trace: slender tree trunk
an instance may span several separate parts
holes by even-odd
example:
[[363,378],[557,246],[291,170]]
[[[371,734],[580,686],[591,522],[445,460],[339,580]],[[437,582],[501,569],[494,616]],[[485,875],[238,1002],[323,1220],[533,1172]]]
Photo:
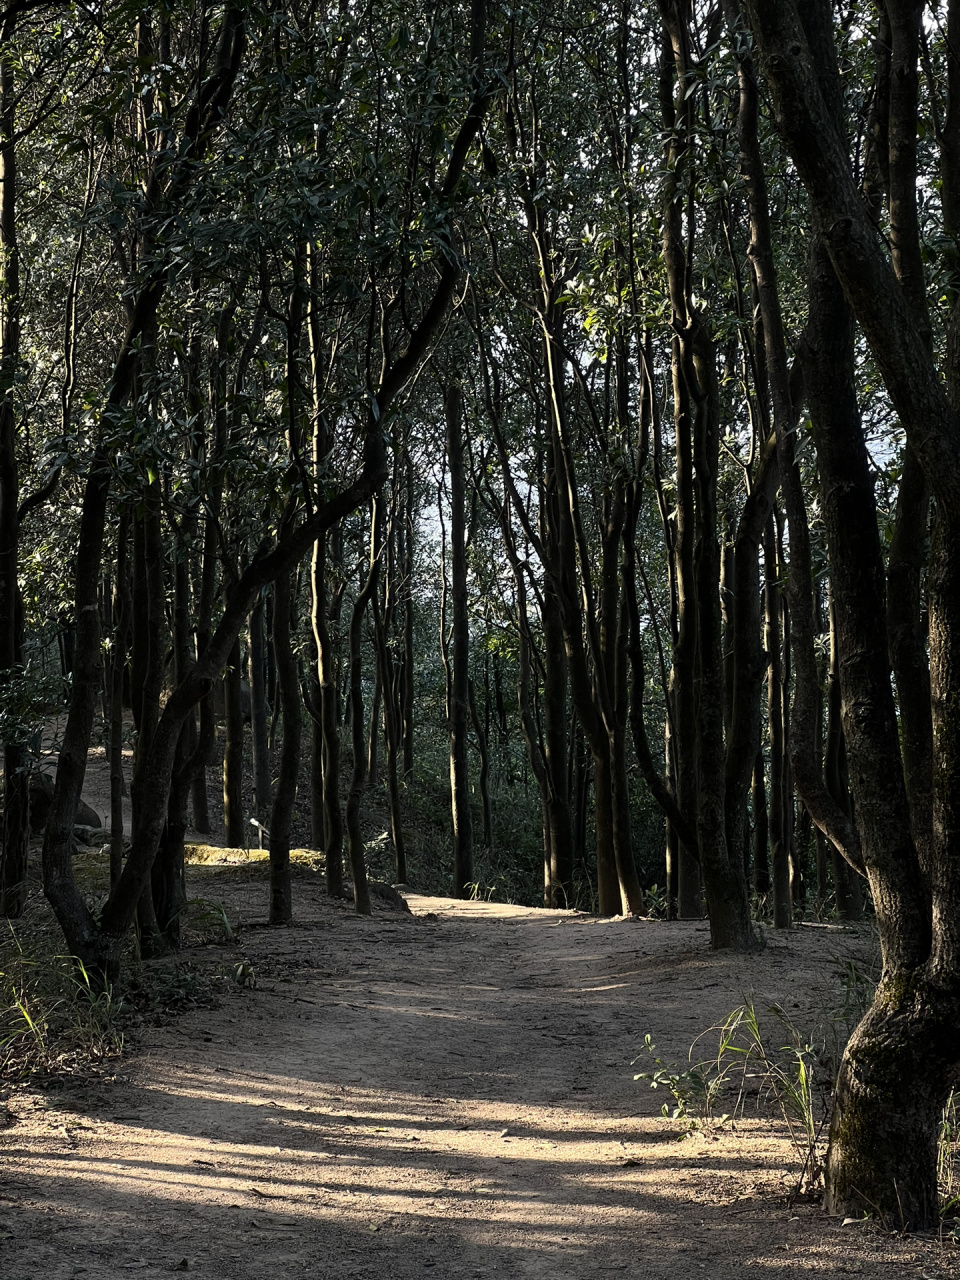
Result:
[[[386,622],[375,599],[374,608],[375,640],[381,681],[384,691],[384,729],[385,757],[392,841],[395,855],[396,883],[405,884],[407,876],[405,835],[403,831],[399,771],[399,760],[401,741],[401,709],[397,686],[397,674],[389,648]],[[387,613],[393,611],[388,601]]]
[[398,530],[398,556],[402,578],[402,654],[399,678],[400,691],[402,771],[404,779],[412,777],[414,766],[414,605],[412,584],[414,579],[414,533],[415,505],[413,481],[413,466],[408,449],[404,451],[405,483],[403,517]]
[[[16,414],[14,397],[20,354],[20,266],[16,221],[17,174],[15,145],[14,92],[6,49],[0,49],[0,252],[2,279],[0,330],[0,688],[22,661],[22,610],[18,587],[19,493]],[[29,822],[28,755],[21,741],[11,739],[3,744],[3,818],[0,832],[0,914],[16,919],[24,913],[27,896]]]
[[113,887],[119,879],[122,868],[124,845],[123,797],[126,789],[123,766],[123,686],[129,636],[129,623],[131,608],[128,561],[130,530],[130,516],[125,513],[118,524],[116,562],[114,581],[113,623],[114,636],[110,667],[109,765],[110,769],[110,882]]
[[[827,785],[836,803],[853,817],[847,776],[842,724],[842,698],[839,645],[834,605],[830,604],[830,660],[827,701],[827,743],[825,771]],[[831,844],[832,868],[838,915],[841,919],[855,921],[863,916],[863,899],[859,875],[849,865],[835,846]]]
[[764,754],[760,748],[755,760],[751,792],[751,798],[753,817],[753,837],[752,841],[754,884],[757,894],[764,896],[770,892],[771,885],[769,855],[769,821],[767,801]]
[[291,584],[292,572],[278,576],[274,586],[273,639],[278,678],[278,692],[282,710],[283,732],[276,790],[270,816],[270,875],[269,918],[270,924],[288,924],[293,916],[290,865],[291,830],[298,783],[301,736],[301,700],[297,665],[291,638],[291,618],[293,607]]
[[[681,176],[688,162],[693,121],[691,100],[685,88],[689,54],[686,18],[670,0],[661,0],[664,28],[660,60],[660,106],[664,123],[667,178],[664,186],[663,251],[675,331],[671,349],[676,468],[676,492],[673,578],[676,586],[676,625],[669,693],[672,716],[671,730],[677,805],[689,824],[694,827],[699,809],[696,687],[699,631],[695,569],[696,521],[692,389],[695,384],[690,359],[690,342],[679,336],[690,329],[687,264],[682,225]],[[695,852],[679,841],[677,863],[677,907],[679,918],[699,918],[701,910],[700,866]]]
[[244,759],[242,695],[242,662],[239,636],[232,645],[223,683],[225,736],[222,774],[223,782],[223,805],[225,838],[229,848],[246,848],[248,841],[244,822],[242,790]]
[[366,774],[369,780],[375,784],[379,781],[379,752],[380,732],[384,716],[383,705],[383,687],[380,675],[379,664],[375,667],[374,682],[374,690],[368,729]]
[[315,850],[323,850],[325,841],[323,783],[323,736],[322,713],[318,684],[316,690],[316,717],[311,713],[310,808],[310,831],[311,847]]
[[268,743],[268,726],[266,698],[266,646],[264,625],[265,617],[264,599],[260,597],[250,617],[250,647],[249,651],[251,730],[256,818],[263,823],[271,807],[270,766]]
[[[131,786],[131,807],[135,826],[141,807],[149,756],[159,721],[164,672],[164,652],[167,641],[165,622],[165,591],[161,518],[161,495],[159,481],[155,480],[148,487],[134,526],[134,651],[140,653],[134,677],[138,715],[136,723],[137,737]],[[164,954],[170,946],[157,916],[151,882],[142,887],[138,916],[141,956],[151,958]],[[154,343],[152,327],[144,336],[144,365],[152,372]]]
[[361,828],[360,813],[366,780],[366,747],[363,702],[362,655],[363,624],[370,601],[376,590],[382,554],[383,524],[383,497],[375,497],[371,519],[370,554],[367,577],[352,609],[349,632],[349,690],[353,753],[352,772],[346,807],[346,821],[349,857],[354,892],[355,908],[358,914],[371,914],[372,910],[365,864],[365,851]]
[[451,631],[450,681],[448,695],[449,762],[453,842],[454,896],[467,897],[474,878],[473,834],[470,806],[468,761],[469,685],[469,634],[466,547],[465,472],[463,453],[463,396],[460,386],[452,382],[446,390],[445,407],[447,463],[450,477]]
[[765,589],[765,647],[768,657],[768,678],[767,691],[770,756],[770,785],[768,827],[771,854],[774,928],[790,928],[792,924],[792,909],[789,881],[789,850],[787,838],[785,807],[785,769],[786,765],[782,663],[782,613],[780,593],[780,569],[773,518],[770,519],[764,539]]
[[542,619],[544,639],[543,724],[543,759],[546,813],[548,832],[546,842],[544,906],[569,907],[573,905],[574,838],[569,789],[569,714],[567,704],[568,680],[561,622],[555,597],[548,586],[544,593]]
[[476,747],[480,762],[478,778],[478,787],[481,799],[482,834],[483,848],[488,852],[492,852],[494,846],[492,810],[489,781],[489,755],[486,729],[477,711],[474,683],[470,680],[468,688],[470,710],[476,741]]

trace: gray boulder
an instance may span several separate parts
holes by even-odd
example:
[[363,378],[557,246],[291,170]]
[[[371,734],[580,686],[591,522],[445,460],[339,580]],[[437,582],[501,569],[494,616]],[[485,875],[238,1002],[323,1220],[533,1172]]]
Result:
[[[54,791],[54,778],[45,772],[37,772],[30,776],[29,795],[30,827],[33,835],[42,834],[51,809]],[[76,816],[77,825],[87,827],[102,828],[102,822],[96,811],[81,799],[78,805]]]

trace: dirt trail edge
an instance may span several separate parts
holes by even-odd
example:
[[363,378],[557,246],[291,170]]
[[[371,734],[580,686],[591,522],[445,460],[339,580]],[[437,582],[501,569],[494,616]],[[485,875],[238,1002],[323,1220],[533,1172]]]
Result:
[[265,1277],[533,1277],[574,1280],[618,1274],[645,1280],[856,1274],[867,1277],[956,1275],[958,1254],[950,1244],[928,1238],[900,1239],[874,1228],[831,1221],[815,1206],[786,1203],[798,1166],[782,1133],[755,1119],[680,1141],[658,1112],[665,1097],[632,1079],[647,1031],[666,1060],[682,1061],[692,1040],[753,991],[759,1005],[780,1001],[801,1028],[830,993],[831,971],[867,945],[848,930],[811,926],[774,938],[756,959],[713,954],[704,924],[594,919],[573,913],[409,897],[413,915],[384,910],[367,920],[324,898],[319,883],[300,884],[296,925],[279,931],[256,926],[266,898],[263,884],[217,884],[232,919],[241,912],[249,923],[236,946],[193,953],[199,963],[230,968],[242,955],[258,978],[255,990],[225,982],[219,1009],[196,1009],[167,1026],[149,1028],[113,1083],[88,1081],[53,1092],[9,1090],[0,1113],[0,1271],[5,1280],[87,1280],[188,1271],[218,1280]]

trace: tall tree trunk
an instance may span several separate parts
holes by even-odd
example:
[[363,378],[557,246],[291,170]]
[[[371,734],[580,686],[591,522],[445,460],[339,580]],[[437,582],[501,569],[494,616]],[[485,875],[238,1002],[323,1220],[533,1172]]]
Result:
[[[141,809],[150,753],[159,722],[164,674],[164,652],[167,641],[161,514],[162,497],[158,479],[148,485],[134,524],[134,618],[133,645],[137,661],[134,675],[136,739],[131,787],[131,808],[134,827]],[[141,955],[149,959],[164,954],[169,945],[157,915],[151,883],[147,882],[142,889],[138,915]],[[151,327],[143,338],[144,364],[152,374],[154,335]]]
[[239,636],[232,645],[222,684],[223,689],[225,734],[222,772],[224,831],[228,847],[245,848],[248,842],[244,821],[242,792],[244,761],[242,690],[242,660]]
[[404,884],[407,878],[406,843],[403,828],[400,789],[399,764],[401,741],[401,706],[398,687],[398,676],[388,642],[387,625],[384,614],[393,614],[391,580],[387,587],[388,596],[383,614],[380,609],[378,600],[374,599],[374,621],[377,658],[384,695],[384,744],[392,843],[394,848],[396,882]]
[[755,760],[751,791],[751,799],[753,818],[752,853],[754,880],[754,886],[758,895],[764,896],[769,893],[771,885],[769,853],[769,819],[767,803],[764,758],[762,749],[759,749]]
[[[827,785],[836,803],[852,817],[852,813],[846,767],[842,722],[842,697],[839,640],[836,623],[836,610],[831,600],[830,611],[830,660],[827,697],[827,739],[825,771]],[[863,900],[859,874],[851,868],[835,845],[831,844],[832,868],[838,915],[845,920],[860,920],[863,912]]]
[[266,669],[265,608],[262,596],[252,611],[250,621],[250,647],[249,652],[251,737],[253,762],[256,817],[263,824],[271,807],[270,766],[268,743],[268,713],[266,701]]
[[328,618],[325,574],[327,555],[327,541],[325,537],[318,540],[314,548],[312,566],[312,600],[311,615],[317,662],[322,732],[322,747],[325,871],[327,894],[338,897],[343,895],[343,850],[344,836],[342,807],[340,797],[340,729],[339,680],[335,651]]
[[454,896],[467,897],[474,879],[474,856],[468,768],[469,682],[469,632],[466,548],[466,489],[463,450],[463,395],[459,384],[450,383],[445,392],[446,454],[450,478],[451,634],[450,672],[447,703],[448,708],[449,763],[453,845]]
[[[660,0],[664,23],[660,63],[660,108],[665,127],[666,179],[663,195],[663,251],[675,333],[671,345],[672,384],[676,466],[676,492],[673,578],[676,586],[676,624],[670,680],[671,733],[677,806],[692,827],[699,812],[696,683],[699,644],[695,566],[696,527],[694,453],[691,391],[694,384],[690,362],[690,343],[679,336],[690,329],[687,262],[682,226],[681,176],[688,161],[693,122],[692,107],[686,89],[689,60],[687,21],[672,0]],[[681,841],[678,846],[677,871],[677,910],[680,918],[698,918],[701,912],[700,866],[695,853]]]
[[402,612],[402,654],[399,678],[400,695],[402,770],[403,778],[411,778],[414,767],[414,603],[413,592],[414,570],[414,525],[416,513],[413,480],[413,465],[408,448],[404,452],[404,471],[405,479],[403,517],[398,528],[398,557],[403,584],[401,608]]
[[789,855],[784,804],[785,800],[784,682],[782,676],[782,613],[780,593],[780,576],[774,520],[771,516],[764,540],[765,590],[765,647],[768,657],[767,705],[770,755],[770,783],[768,826],[772,871],[773,910],[775,928],[789,928],[793,922],[789,882]]
[[[19,491],[16,412],[14,398],[20,355],[20,266],[16,218],[17,175],[15,146],[14,91],[6,49],[0,46],[0,270],[2,277],[0,329],[0,689],[22,661],[22,610],[18,587]],[[27,896],[28,847],[29,833],[28,756],[22,741],[13,738],[3,743],[3,818],[0,833],[0,914],[16,919],[24,913]]]
[[113,622],[113,643],[110,666],[109,766],[110,770],[110,882],[113,887],[119,879],[122,868],[124,845],[123,798],[126,790],[123,765],[123,688],[129,638],[129,626],[132,605],[129,580],[129,563],[130,516],[124,512],[118,524],[114,581]]
[[[793,0],[746,0],[752,28],[766,65],[778,123],[811,201],[820,252],[811,282],[824,290],[810,317],[822,311],[816,346],[827,369],[843,329],[842,313],[829,302],[837,293],[831,266],[858,320],[938,506],[929,573],[931,695],[934,751],[933,837],[929,894],[915,847],[899,752],[898,728],[885,652],[883,578],[869,465],[849,381],[822,383],[817,443],[843,671],[843,722],[855,808],[879,923],[884,968],[874,1004],[848,1044],[839,1075],[827,1168],[827,1203],[835,1213],[869,1209],[894,1225],[911,1228],[937,1225],[936,1143],[941,1111],[960,1069],[956,1027],[960,1013],[960,872],[955,855],[960,829],[955,799],[960,770],[956,717],[960,664],[960,421],[946,396],[909,296],[894,275],[864,208],[847,159],[842,99],[829,0],[805,4],[802,19]],[[887,9],[912,19],[918,7],[888,0]],[[951,3],[948,18],[953,36],[960,36],[960,14]],[[955,53],[951,53],[951,99],[960,82]]]
[[346,820],[349,856],[356,913],[370,915],[372,908],[366,872],[364,843],[361,828],[360,813],[366,780],[366,739],[364,723],[362,665],[363,626],[367,609],[376,590],[382,555],[384,499],[375,496],[371,516],[370,555],[366,579],[352,609],[349,631],[349,691],[353,753],[352,770],[346,808]]
[[291,831],[297,792],[300,758],[301,730],[301,699],[297,664],[291,638],[293,603],[291,587],[292,571],[278,577],[274,585],[273,642],[277,666],[278,692],[282,710],[283,732],[276,789],[269,822],[270,840],[269,846],[270,868],[269,919],[271,924],[288,924],[293,917],[290,863]]
[[556,598],[548,585],[544,593],[541,619],[544,639],[543,716],[543,780],[547,829],[544,887],[544,905],[552,907],[572,907],[574,898],[573,874],[575,845],[569,786],[569,715],[567,703],[568,681],[562,629]]

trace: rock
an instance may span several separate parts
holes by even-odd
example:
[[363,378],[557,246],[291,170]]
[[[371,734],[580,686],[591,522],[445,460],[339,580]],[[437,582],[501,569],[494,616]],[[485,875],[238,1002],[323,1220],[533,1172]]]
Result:
[[[32,834],[37,835],[42,834],[49,815],[54,793],[54,780],[51,775],[43,772],[37,772],[30,775],[29,794],[30,826]],[[78,826],[94,828],[102,828],[102,822],[96,811],[81,799],[77,807],[76,820]]]
[[103,833],[103,828],[99,825],[96,826],[78,823],[74,828],[74,836],[80,843],[89,846],[98,846],[102,843]]
[[[402,895],[390,884],[370,879],[368,886],[371,898],[383,905],[391,907],[408,914],[413,914]],[[354,891],[352,885],[348,884],[344,886],[343,896],[350,901],[354,900]]]

